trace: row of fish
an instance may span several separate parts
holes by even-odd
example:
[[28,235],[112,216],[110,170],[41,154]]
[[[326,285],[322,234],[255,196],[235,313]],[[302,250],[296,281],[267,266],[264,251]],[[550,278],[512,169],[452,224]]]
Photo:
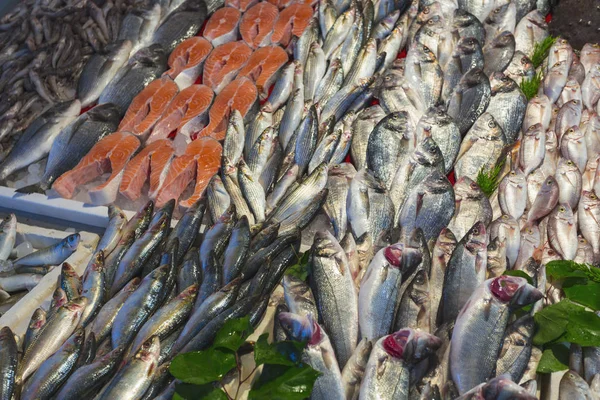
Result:
[[[78,250],[81,241],[80,234],[71,234],[49,246],[35,250],[30,244],[23,241],[17,247],[17,220],[15,214],[10,214],[0,222],[0,314],[4,314],[40,282],[44,275],[54,267],[60,265]],[[72,267],[66,262],[64,268],[72,269]]]
[[188,209],[174,227],[170,228],[175,202],[171,201],[154,213],[154,204],[150,202],[128,221],[122,211],[115,207],[109,207],[109,223],[82,277],[64,263],[49,309],[39,308],[34,312],[24,336],[16,336],[5,326],[0,335],[0,371],[3,383],[0,387],[0,399],[10,399],[13,394],[23,399],[77,399],[81,398],[116,399],[136,399],[171,398],[174,390],[173,380],[168,371],[171,359],[178,353],[204,349],[210,345],[220,327],[228,320],[248,315],[255,327],[262,319],[273,291],[279,283],[286,269],[297,261],[301,238],[299,229],[280,233],[278,223],[252,233],[247,217],[238,215],[233,205],[201,234],[200,229],[206,209],[205,200],[201,200]]

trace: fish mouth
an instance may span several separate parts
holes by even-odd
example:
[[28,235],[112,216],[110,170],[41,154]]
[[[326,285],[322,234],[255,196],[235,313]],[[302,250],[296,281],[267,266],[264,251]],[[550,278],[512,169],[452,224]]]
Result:
[[402,253],[403,249],[400,246],[394,245],[385,248],[384,252],[384,256],[388,262],[390,264],[395,267],[400,267],[402,258]]

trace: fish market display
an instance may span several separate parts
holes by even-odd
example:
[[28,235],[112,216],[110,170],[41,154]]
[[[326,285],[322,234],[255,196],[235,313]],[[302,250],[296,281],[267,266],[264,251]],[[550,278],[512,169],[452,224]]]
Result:
[[[10,213],[0,223],[0,315],[5,313],[39,283],[46,273],[57,267],[64,273],[74,272],[71,265],[65,261],[78,250],[81,240],[79,233],[71,234],[45,248],[34,248],[27,240],[17,239],[19,229],[16,216]],[[42,318],[39,314],[35,320]]]
[[[139,51],[123,62],[111,80],[98,76],[100,104],[86,114],[105,106],[119,114],[114,129],[74,141],[94,118],[77,116],[82,100],[57,105],[32,123],[0,168],[3,179],[49,155],[42,182],[26,182],[70,199],[84,192],[95,204],[112,204],[123,199],[144,204],[129,222],[111,205],[109,226],[82,278],[64,265],[52,308],[34,313],[21,360],[13,362],[16,345],[7,344],[7,389],[26,398],[123,398],[170,397],[177,382],[164,373],[176,354],[207,349],[226,320],[246,316],[258,326],[274,289],[282,283],[284,299],[276,298],[277,341],[287,338],[305,342],[301,360],[319,372],[310,399],[535,399],[538,394],[537,368],[542,351],[533,344],[535,313],[565,297],[561,289],[547,284],[545,264],[556,259],[597,265],[600,261],[600,141],[600,46],[589,44],[578,52],[559,37],[540,61],[538,45],[549,36],[545,19],[548,2],[342,0],[310,2],[228,0],[221,9],[187,0],[180,6],[162,4],[136,13],[140,27],[120,39]],[[559,399],[598,397],[598,349],[591,346],[560,380]],[[301,246],[310,254],[307,281],[284,273],[298,261]],[[90,341],[97,344],[94,356],[76,362]],[[75,158],[57,164],[55,155],[71,148]],[[497,171],[497,188],[490,188],[485,178],[490,171]],[[524,89],[536,77],[541,80],[537,95]],[[22,259],[16,268],[38,268]],[[168,228],[176,213],[183,213],[173,229]],[[509,270],[525,271],[531,280],[517,276]],[[207,18],[202,36],[193,36]]]

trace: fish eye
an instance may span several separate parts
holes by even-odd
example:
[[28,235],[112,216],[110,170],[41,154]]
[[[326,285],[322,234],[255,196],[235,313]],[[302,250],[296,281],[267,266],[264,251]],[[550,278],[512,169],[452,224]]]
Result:
[[571,160],[568,160],[567,163],[567,165],[572,166],[570,165],[574,165],[573,164]]
[[547,185],[552,185],[553,184],[552,180],[548,179],[550,180],[547,180],[546,184],[547,182]]
[[428,6],[424,7],[423,12],[425,14],[429,14],[430,10],[430,8],[431,7]]
[[470,185],[471,189],[472,189],[476,190],[478,187],[476,183],[471,183]]
[[581,243],[583,244],[587,241],[585,239],[581,238],[579,239],[579,243]]
[[559,206],[559,211],[561,212],[565,212],[566,211],[565,207],[561,206],[560,208]]
[[556,114],[558,113],[558,109],[554,108],[556,109],[553,109],[553,113]]
[[515,171],[510,171],[510,174],[514,176],[515,175],[516,175]]
[[433,19],[430,19],[426,22],[430,25],[433,25],[434,23]]
[[549,255],[553,256],[555,254],[554,250],[550,249],[549,248],[548,253]]
[[509,216],[505,214],[501,216],[503,217],[502,218],[506,220],[507,219],[509,219]]
[[530,228],[529,228],[527,233],[529,234],[533,234],[533,230]]
[[591,194],[590,197],[591,199],[595,200],[597,198],[595,194]]
[[488,127],[493,128],[497,125],[496,124],[493,120],[490,120],[488,123]]

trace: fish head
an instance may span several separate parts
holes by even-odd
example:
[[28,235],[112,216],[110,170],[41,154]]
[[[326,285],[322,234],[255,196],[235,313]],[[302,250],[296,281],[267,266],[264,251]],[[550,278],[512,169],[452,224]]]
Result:
[[443,155],[440,149],[432,137],[424,137],[417,146],[414,152],[415,153],[415,157],[421,165],[425,165],[434,166],[442,164],[443,166]]
[[88,303],[88,299],[84,297],[78,297],[73,300],[67,303],[63,306],[67,309],[72,312],[78,313],[82,313]]
[[443,105],[437,105],[439,106],[430,107],[426,113],[421,119],[434,126],[443,127],[449,125],[454,122],[452,118],[447,113],[447,108]]
[[477,221],[466,234],[462,240],[465,244],[465,248],[469,251],[474,254],[478,253],[487,249],[487,234],[484,223],[480,221]]
[[160,341],[158,335],[153,335],[142,344],[140,348],[133,358],[141,360],[145,362],[153,362],[157,360],[160,353]]
[[456,51],[459,56],[469,55],[481,50],[481,45],[477,39],[473,37],[464,37],[459,40],[457,44]]
[[78,100],[73,100],[71,101],[63,102],[56,105],[47,111],[49,119],[57,120],[65,118],[70,119],[79,116],[81,109],[81,102]]
[[568,203],[560,203],[554,208],[553,212],[556,218],[560,220],[564,223],[571,225],[575,225],[574,217],[572,209]]
[[4,343],[5,340],[10,340],[14,339],[14,334],[11,329],[7,326],[4,326],[0,331],[0,341]]
[[[288,312],[281,312],[277,316],[282,327],[288,334],[292,338],[296,341],[317,343],[320,339],[320,328],[317,333],[315,330],[318,326],[315,321],[314,322],[311,315],[304,316]],[[319,336],[319,340],[317,340],[317,336]]]
[[134,278],[126,284],[126,286],[121,290],[127,292],[132,293],[137,289],[141,281],[142,280],[138,277]]
[[329,231],[325,230],[322,230],[315,233],[313,245],[312,252],[314,256],[323,257],[336,257],[340,251],[341,247],[333,235]]
[[447,192],[452,190],[452,186],[445,175],[441,171],[435,170],[427,176],[424,181],[425,192],[438,194]]
[[493,72],[490,77],[490,81],[491,95],[493,96],[499,93],[507,93],[512,92],[518,89],[517,83],[512,79],[501,72]]
[[410,363],[416,363],[424,359],[433,353],[441,346],[442,342],[438,337],[417,329],[405,328],[389,335],[382,340],[382,347],[390,356],[404,360]]
[[64,240],[63,245],[66,248],[72,251],[76,250],[79,244],[80,240],[80,236],[79,232],[74,234],[70,235]]
[[383,250],[383,254],[385,258],[389,265],[395,268],[400,268],[402,264],[402,255],[404,248],[403,244],[398,243],[387,247]]
[[17,220],[15,214],[11,213],[3,219],[0,223],[0,230],[5,234],[15,231],[17,226]]
[[516,400],[532,400],[536,399],[536,396],[532,395],[524,388],[513,382],[509,374],[505,374],[491,380],[483,386],[482,391],[483,399],[503,399],[508,398]]
[[556,195],[558,195],[558,189],[559,191],[558,185],[554,177],[555,176],[549,175],[544,181],[537,196],[543,196],[549,199],[548,200]]
[[503,275],[492,279],[489,285],[490,290],[493,296],[498,300],[504,303],[509,303],[511,307],[518,308],[535,302],[544,297],[542,292],[528,283],[524,278],[512,276],[507,276]]
[[463,176],[456,181],[454,187],[456,201],[467,199],[480,199],[484,195],[480,188],[478,184],[468,177],[467,176]]

